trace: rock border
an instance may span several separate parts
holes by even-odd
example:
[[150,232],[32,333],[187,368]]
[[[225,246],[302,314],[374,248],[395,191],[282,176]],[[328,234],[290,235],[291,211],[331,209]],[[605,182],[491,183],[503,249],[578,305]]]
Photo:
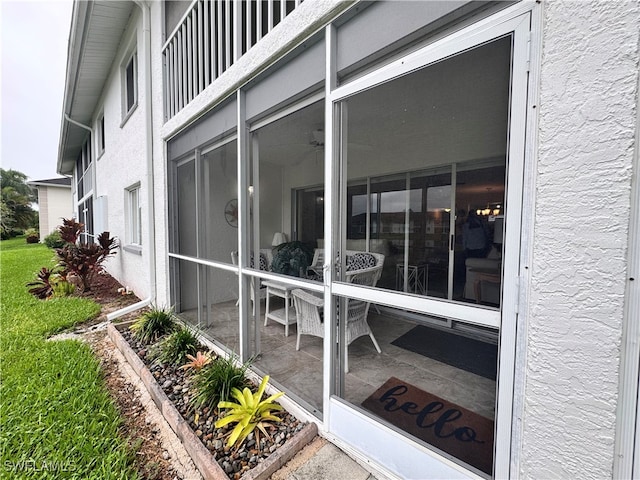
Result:
[[[209,451],[202,443],[160,387],[151,373],[121,334],[119,330],[126,328],[134,322],[133,321],[115,324],[111,323],[107,324],[107,334],[123,355],[136,374],[141,380],[166,421],[181,441],[199,471],[205,480],[229,480],[229,476],[218,464]],[[288,440],[265,460],[241,476],[242,480],[267,480],[270,476],[287,462],[316,436],[318,431],[315,423],[311,422],[295,435]]]

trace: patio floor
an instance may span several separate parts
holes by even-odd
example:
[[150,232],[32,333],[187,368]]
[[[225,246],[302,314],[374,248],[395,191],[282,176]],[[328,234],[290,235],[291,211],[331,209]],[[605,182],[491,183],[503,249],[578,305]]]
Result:
[[[417,323],[384,313],[378,314],[372,306],[369,313],[368,322],[383,352],[378,354],[368,336],[357,339],[349,347],[349,371],[345,377],[344,399],[358,406],[393,375],[423,390],[448,400],[490,419],[494,418],[496,382],[492,380],[393,345],[393,341],[413,328]],[[270,375],[273,383],[317,415],[322,409],[322,373],[323,339],[307,335],[301,337],[300,351],[296,351],[296,324],[290,326],[288,338],[284,336],[284,326],[270,320],[268,325],[264,327],[264,300],[259,321],[261,354],[253,361],[253,367],[261,373]],[[237,352],[238,338],[238,311],[234,301],[211,305],[211,323],[202,327],[204,335]],[[195,323],[196,316],[194,311],[179,314],[183,319]]]

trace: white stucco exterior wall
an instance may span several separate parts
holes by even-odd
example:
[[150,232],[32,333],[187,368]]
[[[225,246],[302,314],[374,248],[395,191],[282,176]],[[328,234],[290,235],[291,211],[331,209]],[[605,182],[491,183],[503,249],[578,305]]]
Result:
[[530,284],[528,295],[527,339],[523,401],[519,472],[520,478],[612,478],[626,268],[627,264],[631,182],[636,124],[638,120],[638,87],[640,16],[640,3],[636,1],[553,1],[543,2],[542,60],[539,83],[539,119],[538,152],[535,185],[535,213]]
[[[94,197],[107,196],[107,228],[111,235],[118,238],[120,246],[116,255],[107,261],[107,271],[122,284],[131,288],[138,297],[145,298],[149,295],[149,290],[147,200],[146,153],[144,119],[145,99],[142,39],[142,17],[140,9],[136,7],[133,11],[129,25],[122,39],[120,50],[114,62],[101,99],[96,110],[94,121],[95,127],[99,114],[104,111],[105,127],[105,152],[95,160],[95,179]],[[140,182],[140,203],[142,207],[142,253],[138,254],[125,250],[127,240],[126,189]],[[137,106],[127,120],[123,122],[121,67],[133,50],[137,51],[138,96]]]

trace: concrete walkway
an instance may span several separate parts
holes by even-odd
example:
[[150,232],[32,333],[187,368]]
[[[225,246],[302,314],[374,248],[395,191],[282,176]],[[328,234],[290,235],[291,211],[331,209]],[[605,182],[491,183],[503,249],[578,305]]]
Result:
[[321,437],[317,437],[283,467],[271,476],[271,480],[378,480],[375,476],[365,469],[337,447]]

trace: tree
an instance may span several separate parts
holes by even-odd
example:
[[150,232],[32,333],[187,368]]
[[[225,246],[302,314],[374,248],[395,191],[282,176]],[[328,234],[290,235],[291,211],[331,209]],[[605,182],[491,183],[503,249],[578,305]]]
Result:
[[31,203],[36,201],[35,195],[32,189],[26,184],[27,176],[20,172],[11,169],[7,170],[0,168],[1,209],[2,221],[0,222],[2,238],[6,238],[17,235],[27,228],[37,228],[37,212],[31,207]]

